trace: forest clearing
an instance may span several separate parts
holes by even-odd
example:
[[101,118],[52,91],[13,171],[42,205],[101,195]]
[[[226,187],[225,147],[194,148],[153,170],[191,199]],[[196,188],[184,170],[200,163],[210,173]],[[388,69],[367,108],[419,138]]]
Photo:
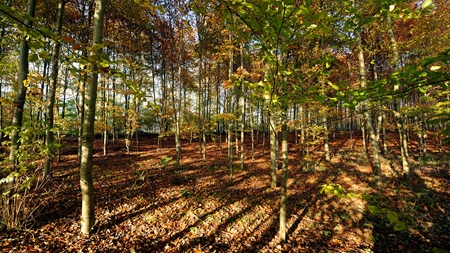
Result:
[[[254,160],[247,156],[243,171],[237,163],[233,168],[233,181],[229,182],[230,172],[226,152],[221,153],[216,141],[207,144],[207,159],[203,160],[198,148],[198,143],[183,141],[183,159],[180,167],[175,166],[174,161],[165,159],[174,157],[176,153],[173,138],[165,140],[166,148],[157,148],[157,137],[141,136],[140,151],[132,150],[128,156],[122,141],[108,156],[103,156],[101,139],[96,142],[94,158],[94,184],[96,200],[95,212],[97,220],[90,237],[81,235],[79,218],[81,197],[79,186],[79,172],[76,162],[76,140],[72,140],[62,151],[62,161],[54,165],[54,176],[46,187],[47,191],[35,194],[29,201],[38,202],[40,207],[32,228],[0,234],[2,252],[283,252],[446,252],[450,247],[450,169],[448,148],[439,153],[436,143],[430,141],[430,151],[426,158],[416,156],[413,165],[415,171],[410,189],[405,186],[399,176],[402,172],[398,157],[399,148],[394,136],[389,137],[389,154],[383,158],[383,170],[382,187],[374,187],[374,174],[361,144],[361,136],[356,137],[352,150],[348,133],[337,133],[335,139],[330,138],[330,145],[333,155],[330,162],[324,161],[322,148],[318,146],[313,150],[314,158],[309,165],[302,163],[300,147],[293,144],[289,147],[288,214],[288,240],[281,245],[278,238],[279,187],[270,189],[270,162],[267,145],[263,156],[261,138],[257,142]],[[376,206],[396,213],[407,225],[403,231],[395,231],[386,213],[375,214],[370,212],[369,206]],[[339,194],[321,192],[324,185],[343,186]],[[364,199],[356,194],[374,197]],[[415,149],[415,142],[411,142],[411,150]],[[246,149],[249,153],[249,140]]]

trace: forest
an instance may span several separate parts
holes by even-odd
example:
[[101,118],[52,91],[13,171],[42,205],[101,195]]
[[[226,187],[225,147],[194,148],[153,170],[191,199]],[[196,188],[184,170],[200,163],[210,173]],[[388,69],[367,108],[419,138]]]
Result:
[[450,5],[447,0],[345,0],[333,1],[299,0],[0,0],[0,189],[1,195],[0,252],[421,252],[448,253],[450,248]]

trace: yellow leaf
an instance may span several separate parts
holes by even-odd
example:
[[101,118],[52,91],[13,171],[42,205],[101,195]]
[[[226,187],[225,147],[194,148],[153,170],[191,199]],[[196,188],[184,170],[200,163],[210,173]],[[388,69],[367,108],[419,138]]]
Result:
[[435,71],[441,68],[441,66],[432,66],[430,69],[431,71]]

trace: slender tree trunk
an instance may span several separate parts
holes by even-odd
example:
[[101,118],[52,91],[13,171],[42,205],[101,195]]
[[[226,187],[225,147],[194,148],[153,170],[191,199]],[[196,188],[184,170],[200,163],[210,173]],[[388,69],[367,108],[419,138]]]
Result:
[[[24,103],[25,105],[27,87],[25,84],[28,74],[28,63],[29,48],[27,35],[22,37],[19,61],[19,68],[18,83],[16,89],[16,96],[14,100],[13,116],[11,124],[13,128],[10,138],[11,142],[11,146],[9,158],[11,172],[16,171],[17,155],[19,147],[19,136],[22,126]],[[13,224],[9,223],[12,213],[11,198],[14,194],[12,191],[16,176],[11,176],[7,182],[6,191],[7,194],[3,194],[4,208],[2,211],[2,221],[0,224],[2,228],[6,226],[7,229],[12,228]],[[28,0],[27,13],[30,17],[35,17],[35,12],[36,0]],[[32,20],[26,19],[25,23],[28,27],[32,26]]]
[[278,162],[278,143],[277,138],[278,138],[276,130],[276,120],[275,116],[273,112],[270,112],[269,120],[270,128],[269,126],[270,136],[270,151],[271,165],[270,169],[271,181],[271,187],[274,188],[276,187],[277,177],[276,170],[277,172]]
[[108,117],[107,113],[109,100],[109,94],[107,91],[109,84],[107,86],[107,79],[106,81],[104,77],[103,82],[103,94],[102,99],[103,97],[103,104],[102,102],[103,107],[102,114],[104,127],[103,132],[103,156],[107,156],[108,150]]
[[[245,88],[244,83],[242,80],[241,87],[242,93],[240,98],[241,110],[241,169],[245,169],[245,132],[244,134],[245,128],[245,108],[246,110],[245,103]],[[241,70],[242,72],[244,68],[243,51],[243,43],[241,43],[240,48],[240,64]]]
[[112,143],[115,148],[117,144],[116,131],[116,92],[116,84],[115,79],[116,78],[112,77]]
[[[21,46],[19,62],[19,74],[18,83],[17,87],[15,101],[14,99],[13,117],[11,125],[14,127],[13,131],[11,135],[11,141],[10,162],[13,166],[16,162],[16,153],[18,149],[19,145],[19,133],[22,126],[23,112],[26,96],[27,87],[24,82],[26,81],[28,74],[28,59],[29,51],[28,40],[26,36],[24,36],[21,43]],[[29,16],[34,17],[35,12],[36,0],[28,0],[27,13]],[[25,24],[29,26],[33,25],[31,20],[25,20]]]
[[[78,138],[78,162],[77,162],[79,166],[81,165],[82,147],[82,142],[83,142],[82,138],[84,129],[83,128],[83,124],[85,116],[85,101],[86,103],[85,95],[87,80],[87,76],[83,74],[83,79],[81,83],[78,88],[78,92],[79,102],[77,106],[78,112],[77,110],[79,122],[78,133],[79,137]],[[88,14],[87,23],[90,23],[92,18],[92,6],[83,4],[83,8],[82,13],[87,12]],[[83,33],[83,37],[82,38],[83,42],[87,44],[88,42],[88,38],[89,34]],[[87,50],[83,50],[83,57],[86,58],[88,57],[88,53]],[[86,11],[86,7],[88,8]]]
[[131,140],[130,135],[131,137],[131,129],[130,110],[130,97],[131,95],[127,93],[126,95],[125,93],[125,147],[128,155],[130,154],[130,150]]
[[[66,67],[64,76],[63,95],[61,113],[61,120],[64,120],[65,116],[66,100],[66,93],[68,86],[68,81],[69,69],[67,68]],[[58,142],[57,159],[57,163],[61,162],[61,145],[62,141],[61,138],[60,129],[58,128],[57,134]]]
[[[199,57],[200,61],[199,66],[199,71],[198,82],[199,86],[198,93],[198,108],[199,136],[199,150],[200,154],[202,154],[204,161],[206,158],[206,143],[203,143],[205,139],[204,132],[204,114],[203,110],[206,108],[204,108],[203,93],[203,40],[199,39]],[[199,38],[203,37],[202,36],[199,29],[198,34]],[[202,23],[201,19],[198,23],[200,24],[200,27],[202,27]]]
[[[293,111],[294,109],[293,116],[293,120],[296,121],[298,120],[298,105],[296,102],[294,105]],[[298,129],[296,126],[294,129],[294,140],[295,144],[298,144]]]
[[305,128],[304,113],[303,106],[300,106],[299,110],[300,116],[300,130],[301,134],[300,138],[301,146],[301,151],[303,156],[306,155],[306,147]]
[[[95,113],[96,105],[98,78],[98,68],[96,64],[91,64],[92,71],[91,78],[91,82],[87,89],[85,95],[86,99],[85,118],[84,116],[83,126],[82,151],[80,169],[80,183],[82,200],[81,223],[81,233],[85,234],[89,234],[94,225],[95,218],[94,209],[94,191],[92,173],[92,158],[93,154],[94,132]],[[104,14],[106,5],[106,0],[95,0],[95,9],[93,35],[93,45],[97,45],[102,43],[102,35]],[[100,48],[91,54],[95,58],[100,57]]]
[[[32,106],[30,109],[30,117],[32,125],[35,129],[41,129],[45,134],[46,132],[46,128],[47,118],[44,118],[44,113],[46,110],[48,103],[45,99],[46,95],[48,99],[49,90],[48,92],[49,86],[45,84],[47,84],[46,79],[52,79],[49,76],[50,60],[44,59],[44,63],[41,84],[40,90],[42,95],[41,98],[42,99],[41,104],[36,110],[36,120],[32,120],[33,118],[33,113],[34,109]],[[35,142],[41,137],[46,145],[47,143],[45,139],[47,134],[41,135],[36,133],[37,131],[33,134],[32,140]],[[51,44],[49,40],[48,43],[45,44],[46,50],[50,51]]]
[[283,113],[282,118],[282,162],[283,160],[282,169],[281,190],[280,213],[280,224],[279,233],[280,241],[284,242],[287,238],[287,225],[286,227],[287,213],[286,211],[287,207],[287,190],[288,168],[288,152],[287,129],[287,117],[286,113],[288,109],[286,107],[282,109]]
[[[3,140],[3,104],[1,100],[0,103],[0,144]],[[2,25],[0,33],[0,40],[3,39],[4,36],[6,32],[5,27],[6,26]],[[6,54],[3,50],[3,45],[0,44],[0,60],[4,59],[3,58]],[[3,79],[1,76],[0,79],[0,99],[2,96]],[[10,0],[5,3],[6,6],[10,6],[11,0]]]
[[77,111],[79,123],[80,123],[78,127],[78,156],[77,164],[80,165],[81,163],[81,157],[82,143],[83,129],[83,125],[85,114],[85,98],[86,82],[85,77],[84,77],[82,82],[79,84],[78,93],[77,95],[79,100],[77,107]]
[[[232,136],[232,127],[233,123],[232,120],[228,120],[227,124],[228,124],[227,134],[228,154],[229,157],[232,162],[234,159],[233,155]],[[234,51],[232,47],[230,48],[229,57],[229,63],[228,76],[231,81],[231,79],[234,71],[233,70],[233,65]],[[233,96],[232,92],[228,92],[228,99],[227,99],[229,104],[228,108],[228,112],[232,114],[233,110],[234,105],[233,100],[234,96]],[[233,32],[231,31],[229,36],[230,44],[231,46],[232,44],[232,40]]]
[[[402,165],[404,176],[407,183],[410,184],[410,173],[409,158],[407,140],[406,131],[404,125],[404,118],[401,112],[401,99],[397,99],[395,102],[394,116],[398,132],[399,132],[400,145],[401,149]],[[393,56],[394,71],[397,71],[399,68],[399,56],[397,44],[393,30],[391,18],[389,11],[387,11],[386,18],[388,25],[388,32],[390,39]],[[394,90],[397,91],[400,89],[400,84],[396,76],[393,76],[394,82]]]
[[324,132],[324,140],[325,158],[327,162],[331,161],[331,158],[329,144],[328,131],[329,133],[328,126],[327,117],[326,113],[328,112],[324,112],[323,116]]
[[[266,145],[265,147],[266,141],[266,129],[269,129],[266,126],[265,119],[264,121],[265,110],[261,108],[261,126],[262,144],[262,155],[265,156],[265,151]],[[269,142],[269,149],[270,147],[270,140]]]
[[[359,119],[361,123],[361,132],[362,136],[363,148],[364,151],[367,155],[368,150],[367,145],[366,135],[367,137],[366,130],[366,123],[364,118],[364,114],[363,114],[361,115],[360,115]],[[364,113],[363,111],[362,113]]]
[[182,90],[182,52],[183,46],[182,48],[183,42],[183,29],[180,29],[178,55],[178,86],[179,84],[178,90],[178,94],[177,109],[175,113],[176,117],[176,141],[177,159],[176,163],[178,167],[179,166],[181,165],[181,156],[182,152],[181,145],[181,132],[180,128],[181,122],[181,112]]
[[[370,116],[370,110],[368,105],[368,101],[363,101],[362,109],[366,125],[368,129],[369,133],[369,137],[371,142],[373,159],[373,163],[375,167],[375,174],[378,180],[381,176],[381,164],[379,154],[379,141],[376,135],[375,130],[373,126],[371,117]],[[358,51],[358,57],[360,77],[360,85],[361,89],[366,89],[366,69],[362,45],[361,36],[360,32],[357,32],[356,36]]]
[[[220,62],[218,62],[217,65],[217,72],[216,91],[216,115],[219,115],[220,111],[220,68]],[[222,120],[217,120],[217,129],[216,129],[218,137],[219,147],[219,148],[221,155],[223,151],[222,144],[222,139],[221,124]]]
[[254,159],[254,152],[255,144],[254,127],[253,109],[253,105],[251,104],[250,104],[250,115],[249,119],[250,121],[251,139],[251,156],[252,162]]
[[428,139],[427,130],[428,132],[427,124],[424,120],[422,123],[422,149],[423,157],[426,157],[427,151],[427,137]]
[[[140,110],[140,105],[139,100],[137,96],[134,96],[133,102],[134,108],[134,112],[132,124],[132,131],[131,138],[134,132],[135,136],[136,148],[136,152],[139,152],[139,130],[140,126],[138,121]],[[140,87],[142,84],[143,83],[140,83]]]
[[[51,60],[52,64],[51,68],[50,81],[47,103],[46,112],[46,140],[45,138],[46,146],[46,156],[44,164],[43,177],[50,177],[51,163],[52,159],[54,150],[53,146],[54,138],[54,110],[56,91],[57,85],[57,81],[59,66],[59,58],[61,45],[59,42],[55,42],[53,49],[52,59]],[[62,27],[64,12],[64,6],[67,0],[59,0],[58,5],[57,28],[55,35],[60,36],[62,32]]]

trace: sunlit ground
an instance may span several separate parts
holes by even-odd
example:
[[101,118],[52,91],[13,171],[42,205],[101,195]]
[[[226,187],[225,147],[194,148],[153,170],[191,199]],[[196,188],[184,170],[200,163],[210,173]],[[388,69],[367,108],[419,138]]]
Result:
[[[351,149],[343,138],[338,136],[331,144],[333,157],[330,162],[324,161],[320,146],[311,148],[311,161],[303,161],[298,145],[290,146],[290,161],[288,187],[288,241],[280,245],[278,234],[279,221],[278,216],[280,188],[270,189],[269,156],[267,146],[263,156],[261,144],[256,146],[254,161],[250,157],[250,145],[246,146],[246,167],[242,170],[236,158],[231,183],[229,160],[226,156],[226,146],[223,142],[223,153],[219,152],[218,143],[208,143],[206,162],[202,160],[197,143],[184,143],[181,167],[175,167],[175,150],[173,141],[166,140],[167,147],[157,149],[155,140],[145,139],[140,141],[140,151],[131,150],[130,155],[126,155],[126,150],[120,147],[110,150],[108,157],[103,157],[100,144],[96,149],[94,174],[96,193],[96,211],[97,223],[90,237],[80,236],[80,196],[78,171],[74,154],[63,153],[63,163],[55,164],[54,190],[43,198],[43,208],[33,228],[1,235],[1,244],[4,252],[12,251],[93,252],[139,252],[436,252],[450,247],[449,168],[445,153],[433,154],[428,160],[414,161],[413,166],[416,172],[411,190],[400,181],[401,171],[394,144],[389,148],[394,152],[382,159],[383,175],[380,185],[377,189],[371,165],[359,142]],[[406,228],[401,231],[394,231],[395,223],[391,222],[393,213],[397,214],[397,221],[405,222]],[[341,189],[337,192],[320,193],[325,184]],[[385,212],[373,214],[368,210],[374,206]],[[174,157],[169,162],[165,157]]]

